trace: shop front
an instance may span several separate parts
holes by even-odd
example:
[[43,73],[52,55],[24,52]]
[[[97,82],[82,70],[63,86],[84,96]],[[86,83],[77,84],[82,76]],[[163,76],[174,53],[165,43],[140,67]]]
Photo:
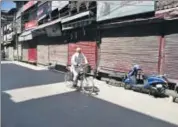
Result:
[[130,71],[130,70],[134,64],[139,64],[142,68],[146,74],[158,74],[159,72],[159,57],[160,39],[161,37],[159,33],[160,28],[159,24],[155,23],[156,24],[151,24],[133,25],[107,29],[101,30],[101,41],[99,55],[99,64],[98,69],[100,72],[109,74],[115,72],[124,73]]

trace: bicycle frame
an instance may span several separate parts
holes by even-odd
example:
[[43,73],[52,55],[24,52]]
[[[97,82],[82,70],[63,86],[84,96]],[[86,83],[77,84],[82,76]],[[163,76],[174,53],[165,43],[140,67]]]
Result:
[[[92,85],[91,88],[87,86],[91,83],[89,83],[90,80],[86,78],[88,77],[87,74],[88,72],[86,67],[89,65],[87,64],[84,65],[79,66],[76,68],[78,72],[78,76],[77,80],[80,80],[80,87],[83,93],[84,91],[84,93],[89,92],[91,94],[92,93],[96,93],[97,95],[97,93],[99,90],[95,87],[93,79],[91,82]],[[69,65],[68,67],[67,65],[66,69],[69,70],[67,71],[71,73],[72,71]],[[86,81],[87,82],[85,86],[84,85],[84,81]],[[92,77],[93,78],[96,76]],[[97,91],[97,92],[93,92],[96,91]],[[90,74],[89,76],[91,76]]]

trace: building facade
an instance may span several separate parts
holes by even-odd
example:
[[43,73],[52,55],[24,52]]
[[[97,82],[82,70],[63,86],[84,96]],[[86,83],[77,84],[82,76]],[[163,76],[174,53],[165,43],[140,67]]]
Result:
[[176,50],[178,46],[178,32],[176,28],[178,14],[177,11],[178,5],[176,0],[141,1],[82,1],[84,2],[76,1],[36,1],[32,0],[17,6],[20,7],[19,8],[14,19],[16,25],[14,29],[15,31],[17,54],[19,60],[26,62],[48,66],[50,64],[56,64],[61,67],[65,67],[70,61],[71,56],[74,52],[76,47],[81,47],[89,60],[89,62],[93,69],[97,69],[101,76],[115,73],[122,74],[129,71],[134,64],[140,64],[146,74],[167,74],[171,81],[175,81],[178,80],[177,74],[178,66],[177,68],[178,62]]

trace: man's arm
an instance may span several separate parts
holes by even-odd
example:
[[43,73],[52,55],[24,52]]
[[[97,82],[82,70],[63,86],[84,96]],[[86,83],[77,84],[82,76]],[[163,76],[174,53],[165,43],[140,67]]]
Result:
[[71,59],[71,64],[73,65],[77,65],[76,61],[75,60],[75,54],[74,54]]
[[85,64],[88,64],[88,61],[85,55],[83,53],[83,56]]

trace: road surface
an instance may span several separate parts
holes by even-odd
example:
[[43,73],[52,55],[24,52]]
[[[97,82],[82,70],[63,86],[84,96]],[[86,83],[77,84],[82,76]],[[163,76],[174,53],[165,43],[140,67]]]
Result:
[[51,72],[47,70],[38,70],[26,68],[15,64],[5,64],[1,64],[1,71],[2,107],[1,112],[2,110],[1,118],[2,116],[2,127],[178,127],[175,125],[149,116],[115,104],[99,98],[87,96],[81,93],[70,90],[66,88],[63,82],[63,73]]

